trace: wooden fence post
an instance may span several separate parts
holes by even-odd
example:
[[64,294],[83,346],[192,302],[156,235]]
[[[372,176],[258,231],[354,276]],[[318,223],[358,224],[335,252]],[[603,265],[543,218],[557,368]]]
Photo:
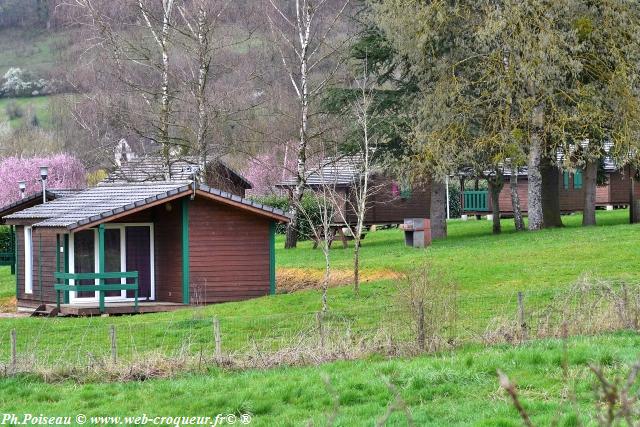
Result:
[[115,325],[110,325],[110,330],[111,352],[111,359],[113,364],[117,364],[117,347],[116,332]]
[[324,350],[325,344],[325,333],[323,321],[323,313],[321,312],[317,312],[316,315],[316,320],[320,338],[320,345]]
[[17,334],[16,329],[12,329],[10,334],[11,342],[11,366],[12,372],[15,372],[17,368]]
[[425,319],[424,302],[420,300],[418,307],[418,316],[417,323],[418,331],[417,340],[418,346],[421,351],[425,350],[426,341],[425,326]]
[[522,291],[518,291],[518,318],[523,340],[528,340],[528,330],[526,322],[525,314],[524,301],[524,296]]
[[215,345],[215,359],[218,363],[220,361],[222,356],[221,343],[221,335],[220,322],[218,318],[213,318],[214,339]]

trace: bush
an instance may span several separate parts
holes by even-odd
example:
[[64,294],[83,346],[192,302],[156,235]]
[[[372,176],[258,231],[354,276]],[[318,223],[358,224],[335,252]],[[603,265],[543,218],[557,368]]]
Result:
[[0,226],[0,252],[13,252],[13,234],[11,231],[10,227],[6,226]]
[[48,82],[43,79],[37,79],[21,69],[16,67],[10,69],[3,75],[3,83],[0,87],[0,96],[9,97],[37,96],[45,93]]
[[[302,206],[307,215],[301,215],[298,222],[298,226],[299,240],[308,240],[312,238],[313,234],[313,228],[318,227],[322,222],[322,215],[319,208],[318,196],[312,193],[306,193],[303,197],[302,202]],[[254,201],[280,209],[288,213],[290,209],[290,201],[287,196],[277,195],[271,195],[260,197],[251,197]],[[279,234],[285,234],[286,228],[286,224],[278,224],[275,231]]]
[[5,111],[6,115],[9,120],[13,120],[19,118],[20,118],[24,115],[24,111],[22,109],[15,101],[11,101],[7,103],[5,107]]

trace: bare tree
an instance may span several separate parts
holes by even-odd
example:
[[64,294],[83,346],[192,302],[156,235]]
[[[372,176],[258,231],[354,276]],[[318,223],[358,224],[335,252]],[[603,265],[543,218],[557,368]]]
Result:
[[[372,182],[372,175],[374,171],[374,157],[377,147],[377,138],[371,134],[372,121],[376,118],[373,116],[374,92],[368,76],[365,62],[363,77],[355,82],[358,92],[358,97],[352,104],[353,113],[360,131],[360,135],[357,152],[353,159],[353,167],[357,172],[352,183],[350,193],[345,201],[345,208],[338,211],[344,224],[353,238],[354,244],[353,272],[354,276],[354,292],[358,296],[360,284],[360,248],[365,225],[365,220],[370,196],[378,190],[377,186]],[[355,225],[347,215],[347,211],[355,214]]]
[[[320,0],[315,4],[308,0],[295,0],[295,11],[290,11],[287,3],[279,4],[274,0],[269,0],[270,11],[267,15],[273,33],[277,41],[277,46],[283,67],[294,91],[298,102],[299,136],[297,151],[296,184],[292,191],[292,219],[287,228],[285,248],[294,248],[297,243],[297,229],[300,203],[306,183],[308,169],[307,160],[310,140],[312,136],[310,132],[310,106],[313,100],[319,96],[341,63],[330,64],[330,59],[338,51],[338,47],[331,46],[330,37],[350,1],[345,0],[334,14],[330,12],[331,1]],[[329,63],[329,69],[320,73],[320,68]],[[319,78],[311,79],[319,74]]]
[[174,0],[162,0],[161,23],[152,22],[152,17],[144,1],[145,0],[138,0],[138,7],[143,18],[158,47],[161,56],[161,60],[159,68],[161,74],[160,101],[158,120],[158,141],[162,146],[162,152],[165,163],[166,176],[170,179],[170,139],[169,130],[170,126],[171,98],[169,83],[170,64],[169,57],[169,45],[172,32],[174,8]]

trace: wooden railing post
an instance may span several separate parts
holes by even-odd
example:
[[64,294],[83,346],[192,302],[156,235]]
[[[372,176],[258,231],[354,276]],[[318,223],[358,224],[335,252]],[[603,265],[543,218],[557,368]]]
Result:
[[116,334],[115,325],[110,325],[110,330],[111,352],[111,359],[114,366],[117,362],[117,347]]
[[221,343],[221,334],[220,323],[218,318],[213,319],[214,338],[215,348],[214,355],[216,362],[220,362],[222,354]]
[[11,369],[14,373],[17,369],[17,334],[16,329],[12,329],[10,334],[11,346]]

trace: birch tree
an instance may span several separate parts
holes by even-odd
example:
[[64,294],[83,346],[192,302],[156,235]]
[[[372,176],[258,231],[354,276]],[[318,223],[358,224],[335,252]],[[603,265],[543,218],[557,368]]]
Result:
[[[175,33],[176,0],[164,0],[157,2],[138,0],[134,3],[124,3],[116,16],[108,5],[95,0],[71,0],[69,5],[79,9],[78,20],[80,25],[87,30],[90,45],[88,50],[97,50],[96,58],[108,58],[98,67],[94,68],[106,82],[111,79],[120,83],[123,87],[111,87],[107,94],[101,98],[95,94],[86,94],[95,101],[105,103],[104,108],[120,121],[120,125],[140,137],[160,145],[166,178],[170,177],[169,165],[170,157],[176,146],[187,145],[184,140],[171,133],[175,123],[173,112],[173,104],[178,89],[171,77],[172,70],[171,51]],[[124,32],[122,27],[128,21],[133,22]]]
[[[296,184],[291,193],[292,218],[287,228],[285,248],[294,248],[297,243],[297,230],[300,202],[304,192],[308,171],[307,161],[310,141],[314,134],[310,131],[312,114],[310,109],[314,101],[326,87],[339,65],[330,61],[339,48],[333,47],[330,38],[347,7],[349,0],[344,1],[335,12],[330,9],[331,2],[320,0],[314,4],[309,0],[295,0],[294,10],[291,11],[286,2],[278,3],[274,0],[269,0],[270,9],[267,15],[281,60],[283,69],[295,93],[298,105],[298,119],[299,123],[298,144],[296,152],[297,162],[295,176]],[[319,72],[322,67],[328,68],[328,71]]]
[[138,0],[138,7],[141,14],[148,29],[157,45],[161,58],[159,69],[161,76],[160,99],[157,135],[158,141],[162,147],[162,156],[165,163],[164,166],[167,180],[171,178],[170,158],[171,156],[170,120],[172,97],[169,84],[170,62],[169,56],[170,42],[173,32],[174,10],[175,0],[162,0],[161,18],[160,22],[152,22],[152,17],[148,8],[144,0]]

